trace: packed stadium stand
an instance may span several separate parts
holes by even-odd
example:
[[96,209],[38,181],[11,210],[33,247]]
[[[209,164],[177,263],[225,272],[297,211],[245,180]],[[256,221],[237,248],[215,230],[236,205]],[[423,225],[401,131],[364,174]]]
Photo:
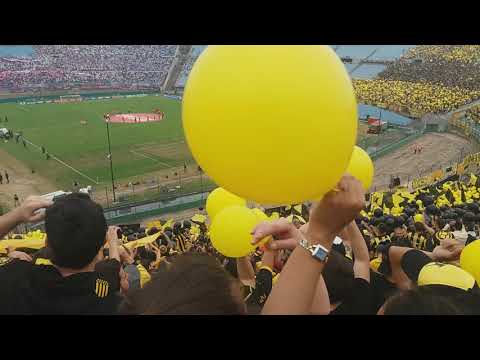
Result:
[[[403,182],[393,178],[389,187],[368,193],[357,179],[347,174],[342,177],[335,188],[316,201],[272,207],[265,207],[249,202],[256,226],[248,229],[249,254],[245,256],[224,256],[214,238],[214,221],[208,205],[180,219],[167,215],[152,219],[109,226],[104,210],[85,193],[75,192],[53,199],[30,197],[0,218],[0,310],[2,314],[221,315],[480,315],[480,152],[461,153],[456,162],[445,166],[432,162],[430,173]],[[471,150],[480,144],[480,91],[477,65],[480,61],[480,46],[435,45],[404,48],[375,78],[352,80],[359,101],[408,116],[412,123],[441,117],[447,130],[471,143]],[[203,46],[126,46],[36,46],[32,59],[0,59],[0,87],[5,89],[64,88],[73,84],[85,86],[139,86],[163,88],[166,92],[182,87]],[[228,235],[235,236],[242,231],[240,219],[235,218],[224,228],[235,229]],[[407,159],[412,162],[423,153],[422,146],[415,145]],[[34,223],[37,228],[26,231],[25,223]],[[426,123],[419,137],[428,131]]]
[[120,88],[131,88],[142,87],[159,89],[163,85],[178,46],[172,45],[138,46],[107,45],[103,46],[77,45],[35,45],[32,58],[0,58],[0,89],[13,91],[42,89],[89,88],[101,87]]

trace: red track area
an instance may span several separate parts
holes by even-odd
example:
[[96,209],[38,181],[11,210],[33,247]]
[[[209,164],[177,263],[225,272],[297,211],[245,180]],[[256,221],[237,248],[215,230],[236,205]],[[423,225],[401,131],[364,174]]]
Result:
[[163,117],[163,114],[149,113],[130,113],[128,114],[118,114],[110,115],[109,120],[110,123],[139,123],[154,122],[161,121]]

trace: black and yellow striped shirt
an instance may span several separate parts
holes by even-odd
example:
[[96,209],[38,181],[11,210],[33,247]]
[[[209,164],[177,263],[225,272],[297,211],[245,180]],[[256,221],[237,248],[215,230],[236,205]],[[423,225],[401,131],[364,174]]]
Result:
[[186,252],[187,250],[187,243],[186,245],[187,238],[184,234],[180,233],[176,235],[175,236],[176,246],[176,250],[181,253]]
[[411,232],[407,234],[411,242],[413,248],[420,250],[426,250],[427,246],[427,239],[429,238],[422,233],[415,232]]

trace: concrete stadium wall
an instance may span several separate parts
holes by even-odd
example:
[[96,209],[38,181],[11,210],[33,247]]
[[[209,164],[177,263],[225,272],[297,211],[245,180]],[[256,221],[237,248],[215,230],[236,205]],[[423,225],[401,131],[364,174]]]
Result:
[[143,219],[155,216],[159,216],[164,214],[177,212],[199,207],[204,206],[207,197],[209,193],[207,191],[202,193],[195,193],[163,200],[147,201],[109,209],[105,209],[105,214],[108,224],[122,224],[134,222]]
[[401,147],[417,139],[423,135],[423,132],[417,132],[402,139],[396,142],[387,145],[378,150],[373,153],[369,154],[372,159],[372,160],[376,160],[383,156],[387,155]]

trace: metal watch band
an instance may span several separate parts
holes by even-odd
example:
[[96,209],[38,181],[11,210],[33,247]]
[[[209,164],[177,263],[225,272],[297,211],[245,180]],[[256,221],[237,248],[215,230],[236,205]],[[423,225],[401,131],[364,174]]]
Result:
[[312,254],[313,254],[314,250],[318,247],[328,254],[330,252],[327,248],[320,244],[313,245],[309,244],[309,243],[303,235],[302,238],[299,243],[303,248],[307,250]]

